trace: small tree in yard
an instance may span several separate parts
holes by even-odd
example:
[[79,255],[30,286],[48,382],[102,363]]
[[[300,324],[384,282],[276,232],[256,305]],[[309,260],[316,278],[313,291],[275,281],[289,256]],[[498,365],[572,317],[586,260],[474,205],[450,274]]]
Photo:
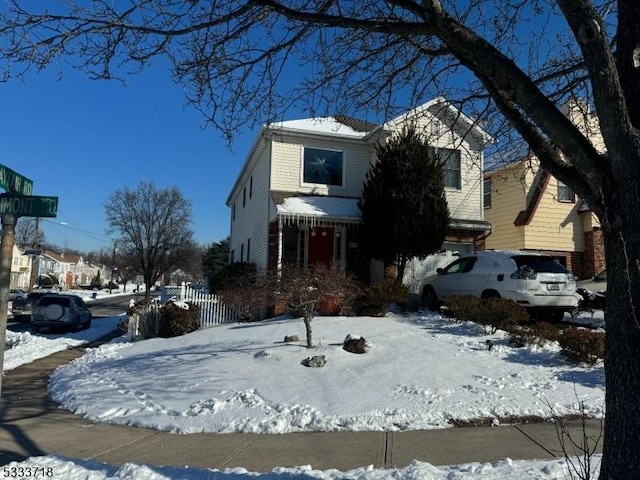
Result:
[[311,323],[320,302],[328,295],[353,298],[358,289],[357,284],[352,278],[339,271],[334,265],[329,266],[320,264],[306,269],[291,267],[283,269],[282,274],[274,276],[276,295],[277,299],[286,302],[290,311],[294,314],[302,316],[306,331],[306,338],[307,348],[313,348]]
[[442,164],[430,155],[428,144],[422,139],[414,126],[410,126],[383,145],[376,147],[377,161],[367,176],[359,206],[362,212],[361,247],[372,258],[383,260],[385,265],[396,264],[398,270],[397,281],[402,282],[406,265],[411,258],[423,259],[441,248],[450,219],[448,207],[444,191],[444,180]]

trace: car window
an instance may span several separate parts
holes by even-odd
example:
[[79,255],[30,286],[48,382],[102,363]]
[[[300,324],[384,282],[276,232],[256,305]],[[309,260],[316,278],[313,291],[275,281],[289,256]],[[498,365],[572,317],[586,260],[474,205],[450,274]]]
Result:
[[606,270],[605,270],[601,272],[594,277],[594,280],[599,281],[606,281],[607,279]]
[[65,297],[47,296],[43,296],[38,304],[40,306],[47,306],[53,304],[61,305],[66,307],[70,307],[70,299]]
[[457,260],[445,268],[442,273],[444,274],[461,273],[467,272],[471,270],[477,259],[476,257],[465,257]]
[[562,265],[549,256],[519,255],[512,257],[518,268],[526,266],[539,273],[569,273],[569,271]]
[[74,306],[79,309],[86,309],[86,306],[82,299],[78,297],[74,297],[73,300]]

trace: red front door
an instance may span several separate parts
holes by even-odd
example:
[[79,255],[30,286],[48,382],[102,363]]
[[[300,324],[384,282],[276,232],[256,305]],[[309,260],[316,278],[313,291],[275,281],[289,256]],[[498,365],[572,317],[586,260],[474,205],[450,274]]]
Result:
[[334,236],[335,232],[333,228],[320,228],[316,227],[309,230],[308,254],[308,265],[312,266],[313,265],[324,264],[328,265],[334,260]]

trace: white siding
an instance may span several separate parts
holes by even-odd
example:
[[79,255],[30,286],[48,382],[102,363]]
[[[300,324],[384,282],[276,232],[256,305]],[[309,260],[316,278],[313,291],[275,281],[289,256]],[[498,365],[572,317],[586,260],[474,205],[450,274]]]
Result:
[[483,210],[483,154],[480,150],[480,146],[472,142],[472,138],[468,131],[470,127],[468,123],[445,118],[437,118],[430,112],[424,112],[418,117],[410,117],[402,123],[397,125],[397,130],[401,131],[404,125],[409,122],[413,123],[419,132],[423,134],[431,147],[452,149],[461,151],[461,189],[449,188],[445,189],[451,217],[455,219],[463,219],[480,221],[484,219]]
[[[252,169],[247,171],[234,199],[236,215],[232,221],[230,247],[235,253],[235,261],[240,261],[240,253],[244,244],[244,261],[247,261],[247,240],[251,239],[251,244],[249,261],[256,264],[259,271],[265,271],[267,266],[268,228],[269,206],[270,202],[268,184],[269,186],[269,150],[267,147],[262,153]],[[246,187],[246,201],[243,208],[243,191]]]
[[[272,158],[273,169],[271,183],[271,189],[280,191],[295,192],[303,194],[309,194],[351,197],[359,197],[361,193],[365,175],[369,168],[373,150],[372,146],[364,142],[358,143],[335,139],[292,137],[283,136],[277,141],[272,141],[273,159]],[[344,174],[344,186],[306,185],[302,183],[302,157],[304,147],[338,150],[343,151]]]

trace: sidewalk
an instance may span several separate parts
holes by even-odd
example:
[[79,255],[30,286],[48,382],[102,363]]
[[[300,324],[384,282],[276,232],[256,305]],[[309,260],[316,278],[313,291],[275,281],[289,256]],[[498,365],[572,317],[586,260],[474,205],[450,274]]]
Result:
[[[214,468],[243,467],[251,471],[264,472],[274,468],[308,465],[321,470],[333,468],[344,470],[370,465],[379,468],[402,468],[415,459],[438,465],[496,461],[504,459],[547,459],[563,456],[554,425],[550,423],[493,427],[474,427],[402,432],[317,432],[276,435],[244,434],[173,434],[147,429],[90,422],[59,408],[47,395],[48,374],[57,367],[82,355],[85,347],[60,352],[9,372],[4,375],[0,405],[0,466],[29,457],[56,453],[68,457],[94,460],[114,465],[130,462],[163,466]],[[598,438],[600,426],[599,421],[588,421],[588,434]],[[576,421],[569,424],[575,439],[582,439],[581,422]]]

